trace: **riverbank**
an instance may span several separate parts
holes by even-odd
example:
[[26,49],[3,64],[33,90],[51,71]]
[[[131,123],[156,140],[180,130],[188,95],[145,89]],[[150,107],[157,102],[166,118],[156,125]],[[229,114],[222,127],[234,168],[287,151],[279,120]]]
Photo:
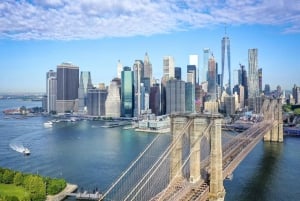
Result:
[[64,190],[59,193],[55,195],[47,195],[46,201],[60,201],[66,198],[67,196],[67,194],[71,193],[77,190],[78,188],[78,186],[74,184],[67,183],[67,185]]

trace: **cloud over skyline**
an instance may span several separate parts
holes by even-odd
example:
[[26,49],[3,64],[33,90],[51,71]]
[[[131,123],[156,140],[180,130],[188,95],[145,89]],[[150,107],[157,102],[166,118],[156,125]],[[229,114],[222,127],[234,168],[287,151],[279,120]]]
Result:
[[116,0],[87,0],[83,1],[79,0],[21,0],[17,1],[11,0],[5,0],[0,2],[0,38],[22,40],[34,39],[41,40],[62,40],[85,39],[97,39],[105,37],[147,36],[155,34],[160,34],[178,31],[183,31],[198,28],[202,28],[225,24],[232,25],[239,25],[248,24],[277,26],[281,28],[283,33],[300,33],[300,1],[286,0],[279,0],[275,2],[271,0],[248,0],[242,1],[228,0],[224,1],[212,0],[188,0],[184,1],[174,0],[140,0],[136,1],[130,0],[124,0],[120,1]]

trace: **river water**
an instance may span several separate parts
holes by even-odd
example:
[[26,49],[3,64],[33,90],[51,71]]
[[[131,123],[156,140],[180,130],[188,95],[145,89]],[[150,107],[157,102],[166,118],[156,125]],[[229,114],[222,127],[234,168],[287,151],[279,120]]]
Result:
[[[62,123],[58,123],[51,128],[45,128],[43,123],[47,121],[48,117],[40,117],[16,118],[9,116],[4,116],[1,111],[0,118],[0,166],[14,169],[25,172],[37,173],[46,176],[64,178],[69,182],[79,185],[79,189],[90,190],[97,189],[103,192],[113,183],[138,155],[152,140],[158,134],[142,133],[135,132],[132,130],[126,130],[119,127],[111,128],[102,128],[103,122],[99,121],[86,121]],[[300,138],[290,137],[284,137],[284,143],[266,143],[260,142],[254,149],[238,167],[234,172],[232,180],[226,180],[224,183],[226,194],[225,201],[298,201],[300,197]],[[24,106],[28,107],[41,106],[41,102],[36,102],[17,100],[0,100],[0,111],[9,108]],[[17,150],[27,146],[31,152],[31,156],[25,156]],[[160,140],[163,146],[169,142],[170,134],[162,134],[164,135]]]

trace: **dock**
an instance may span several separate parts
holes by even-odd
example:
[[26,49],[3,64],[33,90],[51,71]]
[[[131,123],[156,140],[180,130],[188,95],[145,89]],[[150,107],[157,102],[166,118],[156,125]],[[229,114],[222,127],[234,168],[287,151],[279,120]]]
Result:
[[76,199],[81,200],[100,200],[101,197],[102,199],[102,194],[98,192],[94,193],[89,193],[86,191],[82,193],[68,193],[67,196],[77,197],[76,198]]

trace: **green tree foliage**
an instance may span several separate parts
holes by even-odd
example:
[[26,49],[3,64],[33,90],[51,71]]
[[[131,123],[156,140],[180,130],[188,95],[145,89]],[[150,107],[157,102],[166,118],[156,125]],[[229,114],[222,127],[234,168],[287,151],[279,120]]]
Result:
[[286,112],[291,112],[292,110],[291,105],[289,104],[285,104],[287,105],[283,105],[283,111]]
[[300,108],[296,108],[294,111],[295,116],[296,115],[300,115]]
[[17,172],[14,177],[13,182],[16,186],[19,186],[23,184],[23,182],[24,178],[22,173],[21,172]]
[[62,179],[49,179],[47,182],[47,193],[51,195],[57,194],[58,193],[62,191],[66,186],[66,181]]
[[14,196],[5,196],[3,200],[6,201],[19,201],[18,197],[13,195]]
[[[45,200],[46,196],[46,194],[50,194],[53,195],[58,193],[62,191],[66,186],[66,181],[63,179],[53,179],[48,177],[44,178],[38,175],[30,174],[24,174],[20,172],[16,172],[12,170],[8,169],[0,168],[0,183],[8,184],[12,184],[16,186],[20,186],[24,187],[29,194],[28,196],[23,197],[21,201],[40,201]],[[6,196],[4,197],[0,195],[0,201],[4,201],[8,200],[17,201],[18,197],[12,197],[15,195]]]
[[40,201],[45,200],[46,194],[46,185],[44,181],[40,176],[34,175],[29,175],[25,177],[24,181],[24,185],[25,189],[29,192],[32,200],[35,201]]
[[13,183],[14,175],[15,173],[13,171],[6,169],[3,174],[2,178],[2,182],[6,184],[11,184]]

